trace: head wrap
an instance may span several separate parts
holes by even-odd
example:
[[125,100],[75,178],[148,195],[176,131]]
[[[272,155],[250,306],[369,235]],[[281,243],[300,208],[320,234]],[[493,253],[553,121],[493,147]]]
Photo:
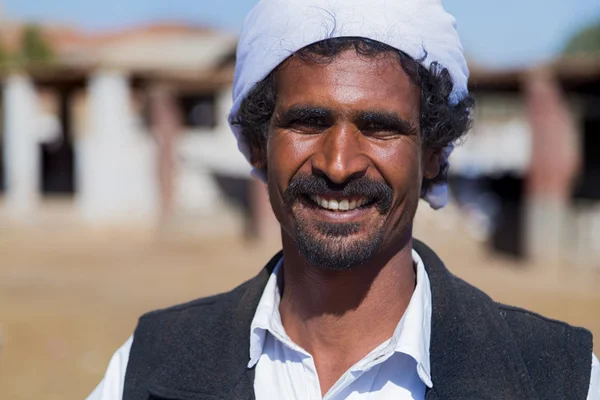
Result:
[[[229,120],[236,115],[241,103],[253,87],[267,76],[282,62],[295,52],[311,44],[327,39],[342,37],[361,37],[381,42],[404,52],[427,68],[434,62],[447,69],[452,77],[454,85],[449,101],[454,105],[468,95],[467,83],[469,73],[456,28],[456,20],[444,10],[441,0],[261,0],[246,18],[237,49],[237,57],[233,90],[233,102]],[[446,182],[439,182],[430,186],[421,196],[434,208],[441,208],[447,203],[448,195]],[[232,129],[238,140],[239,149],[249,161],[250,150],[242,135],[238,126],[232,125]],[[441,165],[446,167],[453,145],[444,150]],[[260,171],[253,171],[253,175],[266,179]]]

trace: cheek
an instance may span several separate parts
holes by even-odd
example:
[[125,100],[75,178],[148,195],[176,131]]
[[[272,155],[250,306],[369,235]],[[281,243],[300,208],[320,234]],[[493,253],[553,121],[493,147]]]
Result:
[[419,142],[407,137],[399,139],[397,143],[389,144],[384,143],[379,146],[376,167],[388,183],[401,198],[408,192],[420,190],[420,188],[422,178],[421,149]]
[[267,143],[267,165],[268,191],[271,204],[276,217],[281,223],[285,219],[286,211],[284,206],[283,195],[290,181],[306,161],[306,146],[302,146],[301,141],[295,139],[293,134],[288,132],[275,131],[270,134]]
[[292,177],[300,170],[307,165],[314,146],[315,136],[295,134],[296,133],[285,131],[274,131],[269,137],[267,144],[267,162],[270,170],[273,170],[273,174],[279,186],[286,187]]
[[281,186],[279,179],[281,179],[281,174],[276,167],[281,164],[274,163],[274,167],[267,170],[267,191],[269,200],[274,216],[282,227],[287,225],[286,222],[286,215],[283,197],[285,186]]
[[281,212],[283,208],[283,192],[286,186],[282,185],[283,180],[286,173],[285,172],[286,163],[280,158],[281,152],[277,150],[277,146],[273,146],[270,139],[267,144],[267,186],[269,198],[274,213],[278,220],[280,220]]

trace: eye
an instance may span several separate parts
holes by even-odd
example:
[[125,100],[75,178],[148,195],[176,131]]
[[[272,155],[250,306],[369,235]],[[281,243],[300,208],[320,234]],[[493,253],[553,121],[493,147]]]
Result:
[[306,130],[321,131],[329,127],[328,123],[324,118],[318,117],[307,117],[309,118],[304,118],[291,121],[289,125],[292,129],[302,130]]
[[300,125],[313,126],[325,126],[325,122],[323,118],[317,117],[310,117],[312,118],[299,119],[295,121],[294,120],[294,124]]
[[403,134],[399,130],[395,128],[385,124],[374,122],[369,122],[362,127],[361,130],[363,133],[369,136],[384,137]]
[[363,126],[363,130],[368,131],[370,131],[383,130],[383,126],[384,125],[373,122],[369,122]]

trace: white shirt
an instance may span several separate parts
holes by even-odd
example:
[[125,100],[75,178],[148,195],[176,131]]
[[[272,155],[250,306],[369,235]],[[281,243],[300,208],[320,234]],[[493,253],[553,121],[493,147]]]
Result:
[[[277,279],[281,263],[276,266],[264,290],[251,325],[250,340],[250,357],[249,368],[256,366],[254,387],[256,400],[269,400],[274,398],[311,400],[315,399],[332,400],[348,399],[352,400],[423,399],[426,386],[433,387],[431,379],[429,349],[431,326],[431,293],[428,276],[419,255],[413,250],[413,260],[416,266],[417,284],[407,309],[391,338],[379,346],[347,371],[322,398],[318,377],[312,356],[289,339],[281,322],[279,311],[280,294]],[[131,336],[124,345],[113,355],[103,380],[86,400],[122,400],[125,375],[133,338]],[[593,354],[591,377],[587,400],[600,400],[600,361]]]
[[249,368],[256,366],[254,387],[257,400],[272,399],[279,398],[289,400],[321,399],[325,400],[404,399],[424,399],[426,386],[433,387],[430,371],[429,349],[431,326],[431,296],[429,280],[422,261],[418,254],[413,250],[413,260],[416,266],[417,283],[409,304],[392,337],[372,351],[342,375],[323,398],[313,357],[289,338],[282,324],[279,309],[281,296],[278,283],[281,261],[277,265],[266,286],[251,325],[250,352]]

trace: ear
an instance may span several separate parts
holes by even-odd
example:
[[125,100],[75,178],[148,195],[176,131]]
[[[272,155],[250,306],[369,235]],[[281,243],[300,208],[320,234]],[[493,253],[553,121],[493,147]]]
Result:
[[260,142],[256,140],[250,143],[250,162],[253,167],[259,170],[262,170],[266,168],[266,152],[265,145]]
[[428,147],[424,149],[423,158],[423,178],[430,180],[435,178],[439,175],[441,167],[440,165],[442,154],[443,148],[436,148]]
[[253,152],[251,156],[251,163],[252,167],[257,168],[255,169],[261,170],[266,168],[266,162],[264,156],[260,153],[257,154]]

